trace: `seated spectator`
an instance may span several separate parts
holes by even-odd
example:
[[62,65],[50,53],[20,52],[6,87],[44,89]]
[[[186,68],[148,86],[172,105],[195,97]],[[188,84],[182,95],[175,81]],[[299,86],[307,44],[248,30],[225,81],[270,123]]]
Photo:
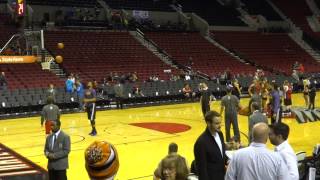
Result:
[[159,79],[158,75],[154,75],[152,78],[154,82],[159,81]]
[[131,81],[134,82],[138,81],[137,72],[135,72],[131,74]]
[[191,76],[190,75],[186,73],[185,75],[185,79],[186,81],[191,80]]
[[189,84],[185,84],[183,89],[182,90],[183,93],[186,98],[191,98],[195,97],[195,94],[192,90]]
[[46,93],[47,98],[48,97],[51,96],[55,102],[56,100],[56,98],[57,92],[53,84],[49,84],[49,87]]
[[1,72],[0,77],[0,89],[5,89],[7,85],[7,81],[5,75],[5,73],[3,72]]
[[105,141],[94,141],[85,151],[85,166],[88,174],[91,180],[112,180],[114,179],[119,168],[119,158],[116,150],[115,147],[111,144]]
[[144,97],[144,95],[141,90],[138,86],[134,86],[136,87],[133,87],[133,89],[132,93],[134,97]]

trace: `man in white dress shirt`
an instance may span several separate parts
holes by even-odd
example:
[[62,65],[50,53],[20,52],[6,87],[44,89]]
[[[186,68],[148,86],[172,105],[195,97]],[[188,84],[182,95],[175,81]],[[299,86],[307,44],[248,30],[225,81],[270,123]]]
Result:
[[296,155],[287,140],[289,133],[290,130],[288,125],[283,123],[277,123],[269,126],[270,130],[269,135],[270,142],[274,145],[275,145],[275,151],[280,153],[281,156],[286,164],[288,168],[289,175],[291,180],[297,180],[299,179],[299,175]]
[[257,123],[253,128],[252,132],[253,140],[249,147],[241,149],[235,152],[228,167],[225,178],[225,180],[290,180],[287,167],[282,159],[278,153],[271,151],[266,148],[266,144],[268,140],[269,129],[267,123]]

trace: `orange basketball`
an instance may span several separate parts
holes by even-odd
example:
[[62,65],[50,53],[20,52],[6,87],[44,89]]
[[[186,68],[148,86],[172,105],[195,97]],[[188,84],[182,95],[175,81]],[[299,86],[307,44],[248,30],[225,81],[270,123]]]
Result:
[[63,49],[64,48],[64,44],[62,43],[58,43],[57,45],[58,49]]
[[105,141],[94,141],[85,151],[85,166],[89,176],[94,179],[109,179],[107,178],[113,179],[117,172],[119,168],[119,160],[117,152],[114,146],[111,144]]
[[58,63],[62,63],[63,61],[63,57],[59,55],[58,54],[55,58],[56,62]]

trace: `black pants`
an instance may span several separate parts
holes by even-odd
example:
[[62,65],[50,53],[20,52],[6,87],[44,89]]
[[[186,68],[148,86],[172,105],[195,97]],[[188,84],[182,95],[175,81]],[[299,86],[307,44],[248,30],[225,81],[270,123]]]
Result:
[[201,104],[203,116],[205,119],[205,115],[209,110],[210,112],[210,105],[208,104]]
[[232,126],[234,135],[236,139],[234,139],[238,142],[242,142],[240,140],[240,133],[239,129],[237,113],[233,113],[235,114],[225,114],[225,125],[226,141],[229,142],[230,142],[231,136],[230,138],[230,134],[231,124]]
[[94,102],[92,105],[86,108],[87,114],[87,116],[90,121],[94,121],[95,120],[96,112],[96,105]]
[[[278,123],[280,123],[282,119],[282,108],[281,108],[277,111],[279,112],[273,112],[273,109],[271,112],[272,116],[271,117],[271,124]],[[276,116],[273,115],[276,114]]]
[[310,97],[309,95],[309,105],[308,109],[314,109],[315,107],[315,96],[311,95]]
[[49,176],[49,180],[67,180],[67,177],[66,170],[57,170],[49,169],[48,172]]
[[120,108],[123,109],[123,98],[121,97],[116,97],[115,101],[116,99],[116,104],[118,110]]

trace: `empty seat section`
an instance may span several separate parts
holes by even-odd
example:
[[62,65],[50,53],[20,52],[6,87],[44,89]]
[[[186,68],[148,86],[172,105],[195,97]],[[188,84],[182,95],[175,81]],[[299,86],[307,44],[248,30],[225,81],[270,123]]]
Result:
[[223,72],[228,68],[235,74],[241,73],[250,74],[254,72],[255,68],[249,65],[240,62],[224,51],[212,44],[203,37],[198,33],[192,32],[185,33],[164,32],[150,32],[145,34],[157,44],[173,57],[178,63],[189,67],[189,59],[191,56],[193,63],[192,68],[194,70],[203,72],[211,76],[219,74]]
[[[99,81],[106,77],[111,72],[116,72],[119,74],[126,74],[130,72],[137,72],[138,78],[141,80],[146,80],[152,75],[158,75],[160,79],[165,80],[169,78],[168,74],[164,73],[164,69],[173,69],[164,63],[157,57],[138,42],[127,32],[107,32],[62,31],[46,31],[45,36],[46,48],[57,54],[63,55],[64,59],[62,66],[66,69],[68,73],[77,73],[85,81],[90,81],[95,80]],[[56,46],[58,42],[63,42],[66,47],[62,50],[58,50]]]
[[8,84],[9,89],[16,89],[31,88],[48,87],[49,83],[53,83],[55,86],[62,87],[64,86],[64,81],[60,79],[54,74],[48,71],[43,71],[40,64],[34,63],[30,64],[7,64],[1,65],[1,66],[0,70],[5,72]]
[[224,32],[220,31],[212,32],[215,39],[224,44],[227,48],[232,49],[247,59],[256,63],[256,64],[264,66],[284,72],[288,75],[292,73],[292,66],[296,60],[304,65],[306,72],[316,72],[320,70],[320,67],[316,61],[306,52],[290,38],[287,34],[279,33],[275,34],[269,33],[247,32],[243,32],[227,31]]

